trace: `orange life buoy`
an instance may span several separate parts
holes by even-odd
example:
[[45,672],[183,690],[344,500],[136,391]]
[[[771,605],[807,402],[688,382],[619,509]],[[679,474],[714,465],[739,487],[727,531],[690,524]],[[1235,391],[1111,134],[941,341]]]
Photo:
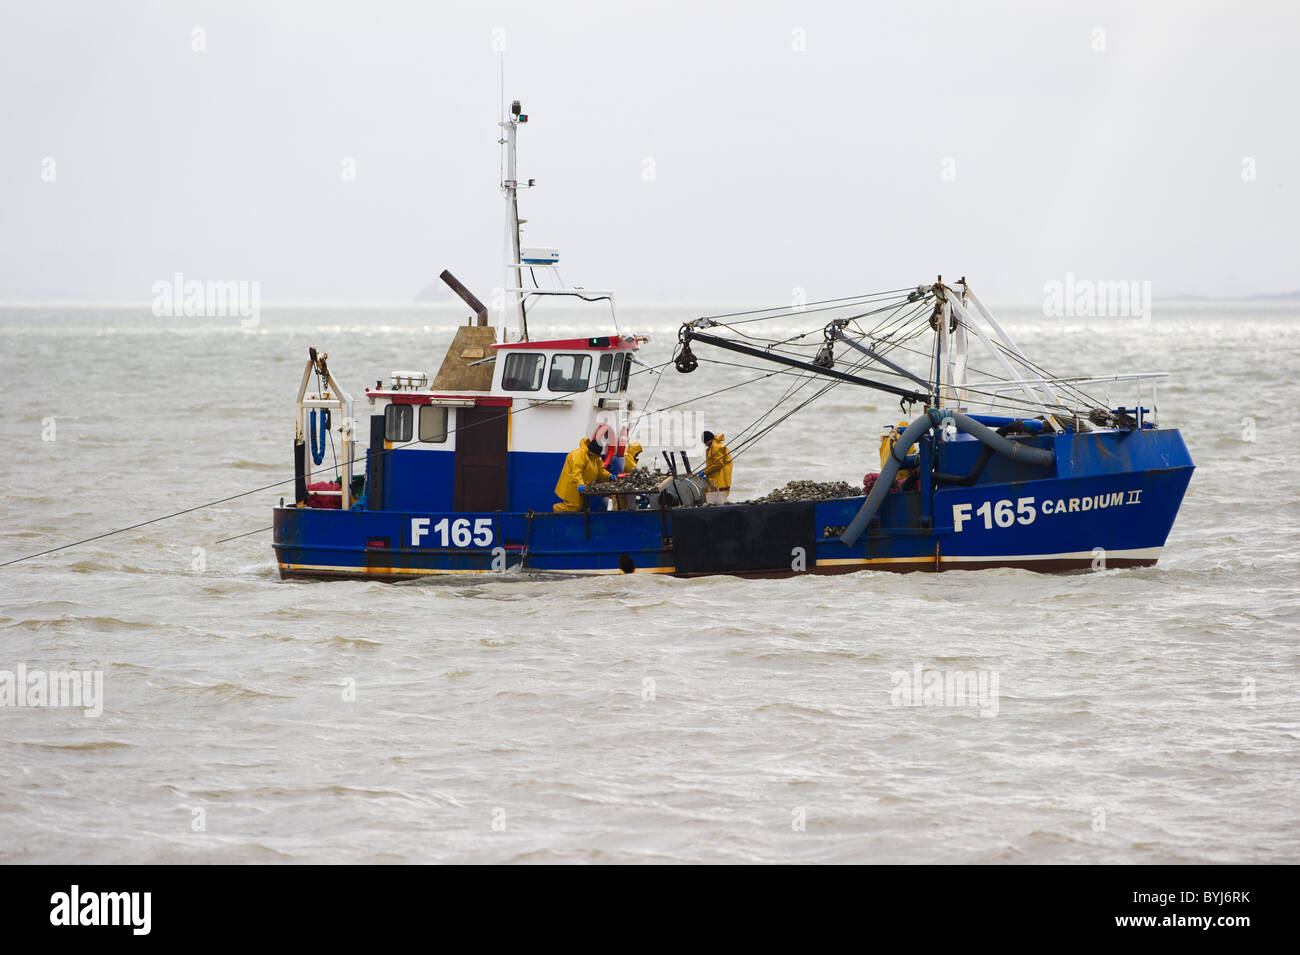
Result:
[[[607,470],[615,455],[615,443],[613,439],[613,428],[607,423],[602,422],[597,428],[593,436],[593,440],[603,445],[605,449],[602,464]],[[609,437],[602,441],[602,432],[608,432]]]

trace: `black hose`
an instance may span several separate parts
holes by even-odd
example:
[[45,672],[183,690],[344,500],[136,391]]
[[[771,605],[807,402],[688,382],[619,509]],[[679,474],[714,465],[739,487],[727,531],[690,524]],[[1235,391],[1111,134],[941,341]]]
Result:
[[996,453],[989,445],[982,445],[980,452],[971,471],[965,475],[958,475],[939,472],[932,472],[932,480],[939,483],[955,486],[966,487],[973,486],[988,463]]
[[[969,487],[976,484],[981,473],[995,454],[995,449],[984,443],[971,471],[965,475],[956,475],[936,471],[932,472],[932,479],[936,482],[954,486]],[[1016,421],[997,428],[995,433],[1004,436],[1011,433],[1024,434],[1034,433],[1020,421]]]

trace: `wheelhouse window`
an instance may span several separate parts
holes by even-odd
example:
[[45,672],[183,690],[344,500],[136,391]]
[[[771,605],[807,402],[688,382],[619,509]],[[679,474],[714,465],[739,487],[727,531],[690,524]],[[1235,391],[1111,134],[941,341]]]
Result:
[[445,443],[447,439],[448,408],[430,405],[425,405],[420,407],[419,424],[419,441],[425,443]]
[[590,377],[591,359],[590,355],[565,353],[553,355],[548,383],[548,389],[555,392],[569,393],[586,391]]
[[613,393],[626,390],[631,363],[627,355],[622,351],[613,353],[607,352],[600,356],[596,379],[595,391]]
[[408,442],[412,439],[414,409],[412,405],[400,405],[390,404],[385,409],[385,440],[391,442]]
[[613,393],[623,390],[626,386],[625,376],[626,372],[625,353],[617,352],[611,356],[612,365],[608,383],[608,392]]
[[502,381],[503,389],[513,391],[537,391],[541,389],[546,363],[545,355],[528,352],[512,352],[505,359]]

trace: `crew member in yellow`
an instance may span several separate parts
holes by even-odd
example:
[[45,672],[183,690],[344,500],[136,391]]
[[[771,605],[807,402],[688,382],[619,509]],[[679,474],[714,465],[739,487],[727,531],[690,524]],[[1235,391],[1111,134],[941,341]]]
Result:
[[553,511],[559,513],[581,512],[582,508],[582,499],[579,493],[581,488],[598,481],[608,480],[611,476],[602,463],[604,448],[594,439],[580,439],[579,446],[568,454],[554,492],[561,500],[553,506]]
[[706,446],[706,460],[702,475],[707,482],[705,495],[706,503],[712,505],[722,505],[727,499],[731,485],[733,463],[731,454],[725,446],[725,435],[704,431],[702,437],[703,441]]
[[[909,425],[907,421],[900,421],[897,425],[882,432],[880,443],[880,458],[882,470],[895,445]],[[912,470],[899,468],[895,480],[895,484],[901,486],[909,480],[912,474]],[[913,445],[909,450],[908,454],[917,453],[917,446]],[[904,458],[907,455],[899,455]]]
[[631,472],[637,468],[637,460],[640,453],[644,450],[641,444],[637,443],[632,443],[627,447],[624,458],[624,472]]

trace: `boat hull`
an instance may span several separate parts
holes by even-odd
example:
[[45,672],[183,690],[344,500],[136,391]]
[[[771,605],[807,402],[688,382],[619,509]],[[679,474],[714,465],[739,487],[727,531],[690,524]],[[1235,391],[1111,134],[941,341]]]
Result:
[[862,497],[816,502],[741,504],[711,507],[567,514],[339,510],[281,507],[274,510],[275,551],[284,578],[357,578],[397,580],[444,574],[498,574],[514,572],[565,574],[659,573],[687,577],[721,574],[749,577],[778,577],[877,570],[902,572],[1018,568],[1054,572],[1154,565],[1158,560],[1195,467],[1177,431],[1150,431],[1118,436],[1062,435],[1056,440],[1057,474],[1042,478],[890,494],[869,529],[852,547],[838,538],[863,503]]

